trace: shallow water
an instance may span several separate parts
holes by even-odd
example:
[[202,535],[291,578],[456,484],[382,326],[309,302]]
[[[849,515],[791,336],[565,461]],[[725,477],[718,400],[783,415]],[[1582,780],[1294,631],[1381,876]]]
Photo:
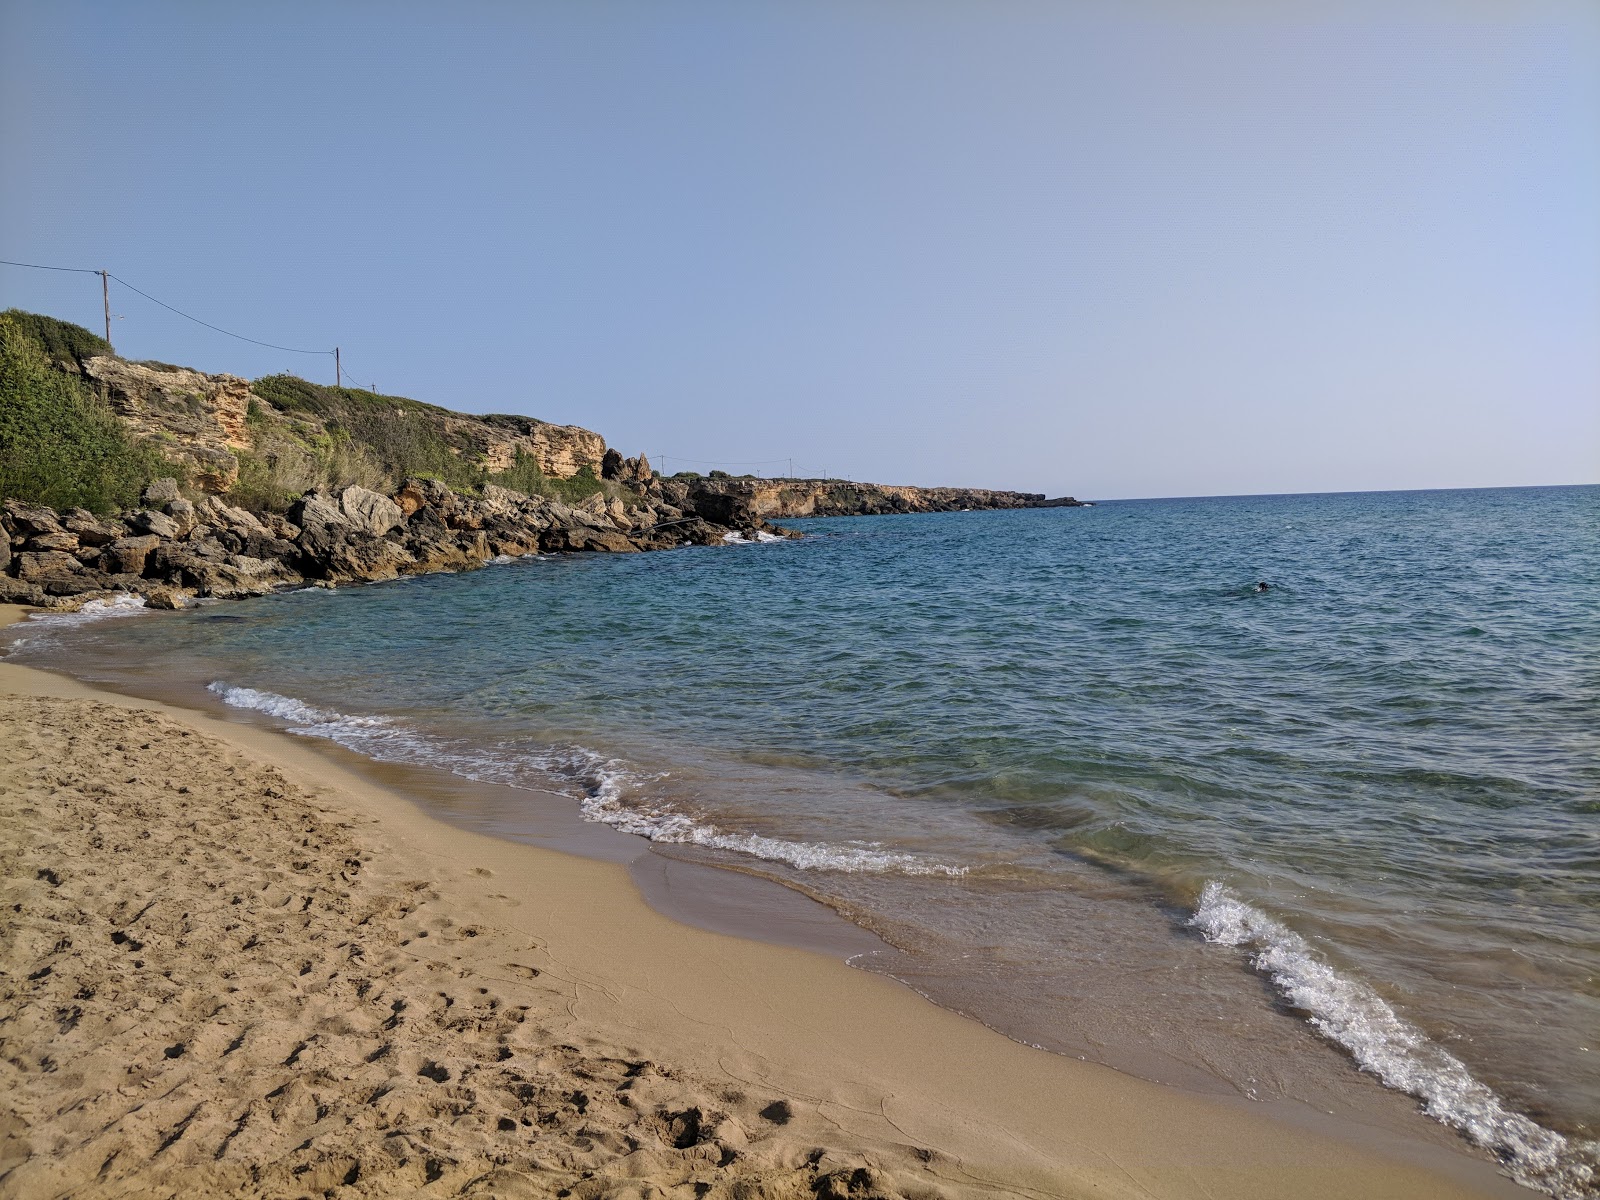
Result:
[[15,654],[125,681],[156,670],[379,758],[444,766],[472,779],[568,791],[590,818],[651,837],[669,854],[759,868],[827,899],[898,947],[864,962],[1025,1040],[1187,1084],[1338,1108],[1358,1105],[1356,1064],[1505,1159],[1519,1178],[1561,1195],[1588,1193],[1600,1101],[1600,487],[1145,501],[1066,509],[797,522],[807,540],[635,555],[520,560],[475,573],[213,606],[185,616],[27,624]]

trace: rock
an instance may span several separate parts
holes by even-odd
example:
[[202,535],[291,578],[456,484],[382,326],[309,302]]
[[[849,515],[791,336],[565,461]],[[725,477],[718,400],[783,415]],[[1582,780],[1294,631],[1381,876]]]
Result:
[[80,544],[77,535],[65,531],[38,534],[28,539],[25,548],[31,551],[58,551],[66,553],[76,553]]
[[77,535],[80,545],[87,546],[104,546],[127,534],[126,527],[119,521],[112,520],[102,521],[84,509],[74,509],[65,516],[62,523],[67,530]]
[[38,585],[7,576],[0,576],[0,603],[37,606],[42,606],[45,602],[44,594]]
[[242,508],[230,506],[216,496],[205,496],[196,507],[197,518],[207,524],[226,530],[234,530],[246,534],[268,532],[267,527],[254,515]]
[[143,575],[149,554],[161,544],[161,539],[153,535],[120,538],[104,548],[103,557],[109,560],[115,572],[136,575]]
[[169,477],[163,477],[151,481],[143,490],[141,500],[147,507],[159,509],[181,497],[177,479]]
[[292,542],[297,539],[301,531],[300,527],[295,525],[279,514],[269,513],[262,516],[262,522],[272,535],[280,539]]
[[185,536],[196,527],[198,520],[195,506],[187,500],[180,497],[167,503],[165,511],[177,524],[180,536]]
[[16,500],[8,500],[3,507],[3,523],[10,532],[24,538],[41,534],[62,531],[62,526],[54,510]]
[[616,480],[621,476],[624,466],[624,458],[615,448],[609,448],[604,453],[601,466],[601,478],[608,480]]
[[187,607],[189,602],[189,594],[182,589],[159,585],[146,587],[144,594],[146,606],[153,609],[176,610]]
[[178,538],[179,530],[177,522],[165,514],[147,509],[133,514],[129,519],[129,524],[136,530],[142,533],[152,534],[164,539],[172,540]]
[[447,486],[437,480],[414,478],[407,478],[393,499],[400,505],[403,514],[407,519],[422,508],[432,508],[447,516],[455,508],[456,496]]
[[645,455],[641,454],[635,458],[624,459],[618,475],[619,482],[638,488],[642,488],[649,484],[654,478],[652,469]]
[[80,576],[84,573],[82,566],[73,555],[61,552],[47,551],[43,552],[25,552],[17,556],[17,577],[25,581],[45,585],[52,581],[63,577]]
[[595,516],[602,516],[607,514],[607,497],[602,492],[596,492],[586,497],[574,507],[579,511]]
[[383,537],[401,523],[405,516],[400,505],[386,497],[362,487],[353,485],[344,489],[339,498],[340,509],[353,526],[376,537]]
[[9,536],[0,532],[0,573],[5,573],[11,562],[12,554]]

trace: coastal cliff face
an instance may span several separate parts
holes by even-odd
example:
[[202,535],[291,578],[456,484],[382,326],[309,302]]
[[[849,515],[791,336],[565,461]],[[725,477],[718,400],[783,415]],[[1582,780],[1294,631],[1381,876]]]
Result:
[[[685,481],[670,478],[663,485],[669,495],[676,495],[703,511],[722,511],[731,516],[746,513],[761,519],[845,516],[877,514],[1023,508],[1047,504],[1045,495],[984,489],[884,485],[827,479],[810,480],[716,479]],[[1048,503],[1055,505],[1076,503],[1069,498]]]
[[249,381],[227,374],[211,375],[183,368],[130,362],[106,355],[87,358],[81,367],[86,378],[103,387],[109,405],[135,435],[153,440],[168,459],[188,468],[186,474],[198,489],[213,494],[228,492],[237,479],[240,465],[233,451],[246,448],[252,443],[246,424],[251,394]]

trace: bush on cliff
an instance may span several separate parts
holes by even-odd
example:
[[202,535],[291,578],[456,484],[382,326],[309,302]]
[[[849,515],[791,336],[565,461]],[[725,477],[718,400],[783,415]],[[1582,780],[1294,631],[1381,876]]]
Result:
[[50,345],[70,351],[104,341],[73,325],[11,311],[0,315],[0,498],[18,498],[59,508],[83,507],[103,514],[134,505],[148,480],[175,472],[152,445],[134,442],[120,421],[84,381],[50,366]]
[[110,343],[83,327],[41,314],[36,314],[13,308],[6,311],[0,317],[12,322],[22,334],[37,345],[44,355],[53,361],[81,363],[84,358],[114,353]]
[[457,489],[479,487],[487,477],[484,469],[471,458],[475,450],[469,441],[453,435],[448,424],[460,414],[404,397],[382,395],[357,389],[320,386],[289,375],[275,375],[253,381],[251,387],[256,396],[286,415],[303,414],[320,418],[330,434],[347,438],[366,461],[378,465],[393,486],[408,476],[434,477]]
[[604,492],[610,494],[604,482],[587,466],[582,467],[573,477],[565,479],[551,477],[544,474],[536,459],[519,450],[512,467],[489,477],[489,481],[497,485],[532,496],[541,496],[574,505],[594,494]]

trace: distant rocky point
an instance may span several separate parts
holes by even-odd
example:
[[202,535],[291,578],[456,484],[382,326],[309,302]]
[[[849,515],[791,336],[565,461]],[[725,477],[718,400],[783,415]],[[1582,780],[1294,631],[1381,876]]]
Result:
[[426,572],[470,569],[502,557],[554,552],[651,550],[786,532],[769,519],[1074,505],[1076,500],[1009,491],[879,485],[832,479],[804,480],[656,475],[644,456],[625,457],[592,431],[511,415],[471,416],[409,399],[275,375],[258,380],[117,358],[104,341],[78,326],[14,310],[0,315],[0,389],[12,410],[0,419],[0,601],[66,608],[123,591],[142,596],[153,606],[179,607],[194,597],[236,598],[301,586],[373,581]]

